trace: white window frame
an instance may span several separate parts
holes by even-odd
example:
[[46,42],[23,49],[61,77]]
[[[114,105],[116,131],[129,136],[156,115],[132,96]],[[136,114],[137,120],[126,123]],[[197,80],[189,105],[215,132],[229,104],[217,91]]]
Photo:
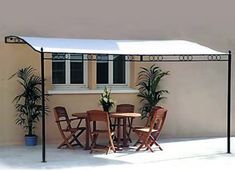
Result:
[[[63,84],[51,84],[53,85],[55,90],[69,90],[84,89],[88,87],[88,69],[87,54],[80,54],[83,55],[83,80],[83,84],[71,84],[70,81],[70,75],[71,67],[70,69],[71,60],[67,60],[70,59],[70,54],[65,54],[65,83]],[[53,72],[52,69],[51,71]],[[62,58],[61,60],[63,60]],[[52,61],[53,63],[53,60]]]
[[[109,88],[125,88],[129,86],[130,76],[130,62],[126,61],[125,64],[125,83],[123,84],[114,84],[113,81],[113,59],[114,55],[108,55],[108,60],[109,58],[108,65],[108,71],[109,73],[108,84],[100,84],[96,83],[96,88],[99,89],[103,89],[105,86]],[[127,60],[127,55],[121,55],[125,57],[125,60]],[[98,64],[98,61],[97,62]]]

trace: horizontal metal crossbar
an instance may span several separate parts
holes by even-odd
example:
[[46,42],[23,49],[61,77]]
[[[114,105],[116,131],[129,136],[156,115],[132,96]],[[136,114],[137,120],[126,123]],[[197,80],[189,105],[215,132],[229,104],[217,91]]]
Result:
[[[127,56],[124,60],[124,61],[131,62],[197,62],[201,61],[206,62],[213,62],[228,61],[228,55],[226,54],[222,54],[224,55],[196,55],[176,55],[172,56],[158,55],[151,55],[145,56],[139,55],[141,56],[131,55],[127,55]],[[96,55],[87,54],[87,58],[83,58],[84,61],[99,61],[96,57]],[[52,58],[43,58],[46,60],[51,60],[55,61],[57,60],[59,61],[64,60],[77,61],[77,60],[81,61],[82,59],[78,59],[60,58],[56,58],[58,59]],[[106,60],[101,60],[104,61],[115,61],[112,59],[108,59]]]

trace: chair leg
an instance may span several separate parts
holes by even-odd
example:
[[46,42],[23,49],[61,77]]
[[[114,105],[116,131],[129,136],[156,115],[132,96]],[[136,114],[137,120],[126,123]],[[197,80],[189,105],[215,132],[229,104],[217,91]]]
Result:
[[110,138],[109,143],[108,150],[106,152],[106,156],[108,154],[111,149],[112,149],[113,152],[116,153],[116,150],[114,146],[112,138],[111,140]]
[[85,130],[86,129],[81,129],[77,135],[75,136],[74,134],[74,138],[73,141],[76,141],[77,144],[75,145],[78,145],[83,148],[84,147],[78,139],[78,138]]
[[138,151],[142,148],[144,144],[142,144],[144,143],[140,144],[140,146],[135,150]]
[[117,119],[115,118],[114,117],[114,122],[113,126],[112,131],[115,131],[117,123]]
[[[72,135],[71,138],[73,138],[69,141],[69,145],[70,144],[73,146],[78,145],[82,147],[83,149],[83,146],[78,139],[78,138],[82,133],[84,130],[83,129],[79,131],[77,135],[75,134],[77,133],[73,132],[70,134]],[[74,145],[73,142],[74,142],[76,141],[76,142]]]
[[138,133],[136,132],[139,137],[140,143],[141,143],[140,146],[135,150],[138,151],[145,145],[145,139],[147,138],[144,134]]
[[[154,141],[154,143],[162,152],[163,150],[162,148],[157,141]],[[152,146],[151,143],[150,146]]]
[[98,138],[98,134],[94,134],[92,135],[91,136],[91,142],[92,140],[91,145],[91,149],[90,153],[92,153],[94,148],[95,148],[97,139]]
[[151,150],[149,151],[154,152],[152,148],[151,149],[151,144],[152,140],[150,135],[150,138],[148,135],[144,134],[141,135],[140,133],[136,135],[139,135],[139,139],[140,141],[138,142],[142,143],[140,145],[136,150],[137,151],[139,151],[141,148],[146,147],[146,150]]
[[74,148],[69,142],[65,144],[71,149],[75,149]]
[[157,141],[157,138],[159,137],[154,138],[153,136],[150,136],[151,140],[150,147],[151,145],[151,148],[154,143],[162,152],[163,149],[162,148]]
[[109,152],[111,147],[108,147],[107,151],[106,152],[106,156]]
[[162,147],[158,144],[157,146],[158,146],[161,151],[163,151]]
[[64,140],[57,148],[60,149],[63,145],[64,147],[65,143]]
[[74,135],[72,141],[69,143],[71,144],[76,141],[76,145],[75,143],[74,146],[77,145],[78,145],[83,148],[84,147],[78,139],[78,138],[79,137]]
[[147,150],[151,150],[149,151],[154,152],[152,148],[151,148],[149,144],[145,144],[145,145],[147,148]]
[[132,129],[133,118],[128,118],[128,123],[129,129],[127,133],[127,136],[130,143],[132,143],[132,141],[130,137],[130,136]]
[[111,148],[114,152],[115,154],[116,150],[114,146],[113,139],[112,137],[111,137],[109,137],[109,141],[111,145]]
[[151,150],[149,151],[154,152],[152,148],[151,147],[152,139],[151,141],[151,136],[147,138],[149,139],[147,140],[146,140],[145,144],[147,148],[147,150]]
[[162,148],[157,141],[157,138],[155,138],[152,136],[150,136],[151,140],[150,147],[154,144],[162,151],[164,150]]
[[66,145],[68,148],[73,149],[75,148],[71,145],[71,144],[69,140],[73,137],[74,134],[72,133],[68,136],[67,136],[63,134],[62,133],[63,141],[57,148],[60,149],[61,147]]
[[137,146],[137,144],[141,143],[139,138],[135,143],[134,146]]
[[141,143],[141,138],[140,137],[142,136],[141,133],[137,132],[136,133],[138,137],[138,139],[134,145],[135,146],[136,146]]

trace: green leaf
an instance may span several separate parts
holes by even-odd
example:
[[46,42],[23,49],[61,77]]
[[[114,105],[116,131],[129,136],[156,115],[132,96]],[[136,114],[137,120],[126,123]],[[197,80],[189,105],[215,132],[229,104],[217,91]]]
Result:
[[[28,133],[33,131],[34,127],[35,129],[35,124],[39,121],[41,116],[42,116],[42,107],[41,102],[42,96],[41,87],[42,81],[40,77],[34,74],[35,69],[34,70],[31,66],[24,68],[20,69],[8,79],[15,77],[17,78],[17,82],[20,87],[20,91],[18,95],[17,94],[13,100],[13,103],[15,103],[16,111],[17,111],[16,120],[16,124],[21,125]],[[49,111],[46,105],[45,108],[46,113]],[[47,100],[47,98],[44,99]]]
[[162,99],[167,98],[162,96],[167,93],[168,93],[168,91],[159,89],[159,85],[163,77],[164,77],[167,75],[169,75],[169,71],[164,72],[157,66],[154,65],[154,64],[149,67],[150,68],[141,67],[141,69],[138,75],[138,79],[139,81],[137,84],[139,91],[140,92],[136,95],[140,98],[140,103],[142,103],[141,111],[142,111],[143,116],[147,115],[145,114],[151,111],[152,107],[158,104]]

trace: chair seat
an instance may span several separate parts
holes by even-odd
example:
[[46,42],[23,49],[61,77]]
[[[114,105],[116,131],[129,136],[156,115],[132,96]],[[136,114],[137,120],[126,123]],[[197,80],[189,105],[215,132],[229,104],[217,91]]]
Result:
[[138,129],[145,128],[144,126],[143,126],[136,126],[131,129],[134,131]]
[[[133,131],[138,132],[149,132],[150,130],[150,128],[148,127],[144,127],[146,128],[138,128],[133,130]],[[151,133],[152,132],[153,133],[154,132],[158,132],[158,130],[156,129],[152,129]]]

